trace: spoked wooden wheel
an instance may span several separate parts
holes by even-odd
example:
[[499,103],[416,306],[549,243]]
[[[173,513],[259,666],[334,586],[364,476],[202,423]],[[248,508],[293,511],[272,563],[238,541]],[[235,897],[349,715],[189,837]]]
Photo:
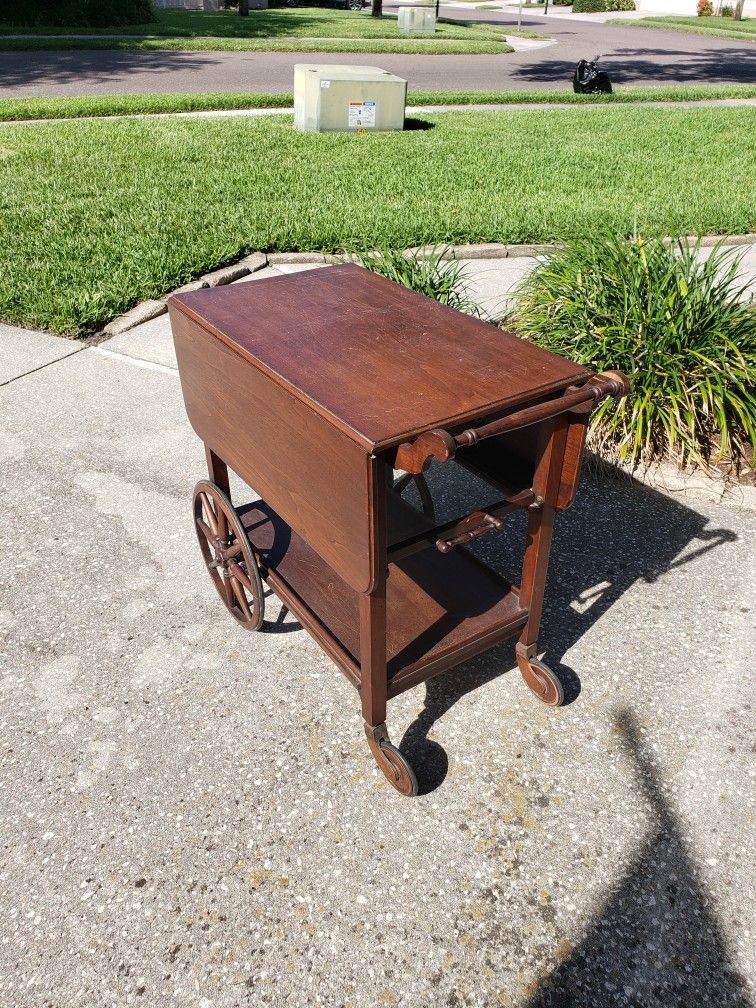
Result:
[[518,664],[524,680],[529,689],[544,703],[550,706],[561,706],[564,702],[564,694],[562,685],[559,679],[546,664],[536,658],[518,658]]
[[200,481],[195,487],[193,500],[195,526],[201,551],[214,585],[229,612],[245,629],[259,631],[264,619],[264,598],[258,566],[236,512],[228,498],[217,485],[209,481]]

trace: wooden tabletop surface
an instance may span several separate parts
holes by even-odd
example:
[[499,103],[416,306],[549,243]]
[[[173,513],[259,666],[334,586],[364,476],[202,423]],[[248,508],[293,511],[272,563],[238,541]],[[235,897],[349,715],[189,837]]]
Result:
[[588,378],[591,372],[484,322],[465,316],[353,264],[343,264],[284,276],[176,295],[171,302],[233,348],[240,356],[269,375],[371,452],[393,446],[424,430],[455,425],[553,393]]

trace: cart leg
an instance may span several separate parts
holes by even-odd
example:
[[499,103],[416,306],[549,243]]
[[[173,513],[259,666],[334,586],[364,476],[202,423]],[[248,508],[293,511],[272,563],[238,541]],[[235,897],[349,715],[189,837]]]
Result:
[[550,706],[560,706],[564,700],[562,684],[552,671],[537,658],[538,639],[555,517],[555,507],[558,497],[569,423],[562,417],[542,426],[539,439],[538,460],[533,485],[538,503],[529,510],[526,547],[524,553],[520,594],[521,605],[527,609],[529,615],[516,647],[517,662],[525,683],[540,700]]
[[418,786],[412,767],[398,749],[391,743],[385,723],[387,692],[386,657],[386,598],[384,585],[374,593],[360,596],[360,653],[362,705],[365,731],[368,744],[379,768],[394,788],[405,796],[417,795]]
[[529,512],[526,549],[523,564],[522,581],[520,593],[521,604],[528,609],[528,619],[516,647],[517,662],[525,683],[541,701],[551,706],[560,706],[564,699],[561,683],[551,670],[537,658],[538,639],[555,513],[551,505],[546,504]]
[[226,463],[206,445],[205,448],[209,478],[211,482],[215,483],[230,500],[230,488],[228,470]]

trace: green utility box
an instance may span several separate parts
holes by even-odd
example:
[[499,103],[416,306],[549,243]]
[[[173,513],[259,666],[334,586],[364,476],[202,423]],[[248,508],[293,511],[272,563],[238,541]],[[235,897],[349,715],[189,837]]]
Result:
[[319,132],[368,130],[373,131],[401,131],[404,127],[407,81],[376,67],[329,64],[296,64],[294,70],[294,127],[300,131]]

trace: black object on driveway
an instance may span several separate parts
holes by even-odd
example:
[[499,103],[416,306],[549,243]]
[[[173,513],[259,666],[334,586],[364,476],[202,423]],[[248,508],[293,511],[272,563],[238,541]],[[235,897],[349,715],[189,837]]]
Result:
[[596,56],[593,61],[580,60],[576,67],[573,78],[573,89],[575,93],[591,94],[600,93],[612,93],[612,85],[608,73],[598,68],[598,62],[602,56]]

